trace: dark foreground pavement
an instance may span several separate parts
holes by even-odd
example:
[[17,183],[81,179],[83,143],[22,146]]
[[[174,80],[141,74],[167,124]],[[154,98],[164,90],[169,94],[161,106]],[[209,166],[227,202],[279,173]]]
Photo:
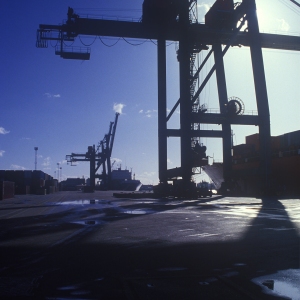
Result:
[[195,200],[171,199],[115,199],[110,192],[97,192],[89,194],[78,192],[60,192],[54,195],[38,196],[20,196],[0,202],[0,299],[12,298],[19,299],[279,299],[299,299],[300,265],[300,199],[273,200],[267,199],[221,197],[217,196]]

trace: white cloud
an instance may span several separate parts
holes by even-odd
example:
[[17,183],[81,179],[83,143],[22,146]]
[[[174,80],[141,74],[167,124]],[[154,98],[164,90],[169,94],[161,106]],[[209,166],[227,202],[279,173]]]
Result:
[[122,160],[118,158],[111,158],[111,165],[113,165],[113,169],[116,169],[122,162]]
[[283,19],[277,19],[277,21],[279,24],[279,30],[285,31],[289,31],[290,27],[290,25]]
[[4,150],[0,150],[0,157],[4,157],[3,156],[5,152]]
[[7,134],[11,131],[7,131],[5,128],[1,127],[0,128],[0,134]]
[[157,182],[158,180],[157,175],[156,177],[156,172],[144,172],[140,174],[136,174],[135,178],[139,180],[144,184],[153,184]]
[[59,98],[62,96],[60,94],[56,94],[47,93],[43,94],[48,98]]
[[198,7],[198,9],[203,9],[205,12],[206,14],[208,12],[211,6],[211,4],[206,3],[202,3],[197,5]]
[[10,169],[13,170],[26,170],[26,168],[15,164],[11,164]]
[[47,158],[44,158],[42,165],[44,167],[49,167],[51,164],[51,158],[49,157],[45,157]]
[[173,164],[173,162],[169,159],[167,159],[167,163],[169,164]]
[[211,7],[213,3],[209,3],[205,2],[207,3],[202,3],[197,5],[198,7],[198,15],[200,16],[204,16],[201,18],[199,18],[199,22],[204,22],[205,20],[204,15],[208,12]]
[[21,140],[31,140],[31,138],[26,137],[22,137],[24,138],[21,138]]
[[123,108],[127,105],[120,103],[115,103],[113,106],[113,110],[117,113],[122,114],[122,112]]
[[149,110],[140,110],[139,113],[145,114],[145,117],[150,118],[154,115],[152,114],[157,114],[158,111],[154,109],[153,110],[147,109]]

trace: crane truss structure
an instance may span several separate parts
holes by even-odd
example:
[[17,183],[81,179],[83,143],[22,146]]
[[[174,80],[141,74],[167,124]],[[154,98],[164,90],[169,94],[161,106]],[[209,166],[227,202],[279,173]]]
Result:
[[[159,11],[155,10],[155,1],[145,0],[143,4],[143,16],[141,22],[116,21],[100,19],[81,18],[69,7],[67,21],[61,25],[40,25],[37,34],[37,47],[46,48],[48,40],[56,40],[61,42],[55,53],[66,59],[90,59],[90,49],[68,50],[64,48],[64,41],[73,41],[78,35],[121,37],[128,38],[157,40],[158,72],[158,134],[159,156],[159,182],[163,184],[174,178],[182,177],[183,186],[188,188],[195,165],[191,151],[194,141],[202,137],[215,138],[221,138],[223,142],[223,165],[225,182],[231,179],[231,125],[254,125],[259,127],[260,153],[260,167],[258,171],[263,186],[266,190],[269,185],[271,157],[270,144],[270,117],[262,52],[262,48],[300,51],[300,37],[260,33],[258,23],[255,0],[244,0],[237,6],[233,4],[233,0],[217,0],[207,15],[206,23],[201,25],[193,15],[193,10],[197,0],[166,0],[161,3]],[[231,46],[242,46],[250,48],[251,57],[258,115],[235,115],[228,112],[228,102],[224,62],[224,55]],[[180,86],[180,97],[171,111],[167,116],[166,75],[166,41],[174,41],[179,42],[178,54]],[[214,72],[216,74],[220,113],[203,113],[199,103],[199,96]],[[167,169],[167,137],[180,137],[181,167],[174,169]],[[195,83],[198,79],[201,70],[211,55],[213,55],[215,64],[197,89]],[[180,129],[168,129],[167,124],[177,107],[180,107]],[[207,56],[196,70],[193,61],[193,56],[201,51],[208,51]],[[200,124],[222,124],[222,130],[200,130]],[[242,30],[245,23],[246,30]]]
[[[91,189],[95,189],[95,179],[97,178],[101,180],[101,186],[106,189],[109,189],[111,184],[111,157],[114,141],[117,125],[119,114],[120,113],[116,113],[114,122],[110,122],[109,131],[99,143],[97,147],[93,146],[88,146],[88,150],[85,154],[71,153],[71,155],[66,155],[67,163],[73,164],[79,161],[90,162],[90,185]],[[97,175],[97,173],[101,166],[102,168],[102,173]]]

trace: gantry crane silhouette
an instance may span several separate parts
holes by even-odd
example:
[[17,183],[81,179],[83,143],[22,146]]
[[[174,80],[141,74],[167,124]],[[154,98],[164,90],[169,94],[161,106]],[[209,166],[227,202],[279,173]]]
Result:
[[[88,162],[90,163],[90,185],[91,190],[95,190],[95,179],[97,178],[101,180],[101,188],[106,189],[111,189],[111,171],[112,167],[111,162],[111,156],[113,148],[116,131],[118,121],[119,113],[115,113],[115,122],[110,122],[109,131],[104,137],[98,144],[96,149],[95,145],[91,146],[88,146],[88,150],[85,154],[76,153],[72,153],[66,156],[67,163],[73,164],[79,161]],[[100,167],[102,167],[101,175],[97,173]]]
[[[205,24],[198,23],[195,12],[198,0],[144,0],[143,5],[143,14],[140,22],[116,21],[109,20],[84,18],[75,13],[73,9],[69,7],[67,21],[61,25],[40,25],[37,34],[37,47],[46,48],[48,40],[55,40],[60,42],[54,53],[66,59],[90,59],[90,48],[65,48],[64,41],[73,41],[80,35],[105,36],[157,40],[158,74],[158,153],[159,179],[161,186],[175,178],[181,178],[183,191],[189,190],[194,168],[207,164],[204,147],[200,152],[196,151],[200,138],[221,138],[223,147],[223,172],[225,183],[230,181],[232,176],[231,137],[231,125],[253,125],[259,127],[260,155],[260,166],[255,175],[260,177],[263,189],[267,190],[270,185],[271,163],[270,128],[270,116],[262,52],[262,48],[300,51],[300,37],[260,33],[256,11],[256,0],[243,0],[235,5],[232,0],[217,0],[205,16]],[[230,47],[239,47],[244,46],[250,49],[257,108],[257,115],[240,115],[241,107],[239,101],[228,101],[224,62],[224,56]],[[180,97],[167,116],[166,75],[166,41],[174,41],[179,42],[178,52],[180,87]],[[214,72],[216,74],[220,113],[210,113],[200,105],[199,96]],[[167,139],[173,137],[180,137],[180,167],[172,169],[167,169]],[[180,129],[168,129],[167,124],[178,106],[180,109]],[[203,81],[199,83],[199,74],[212,54],[214,58],[214,65]],[[208,53],[199,68],[195,66],[195,55],[201,51]],[[200,124],[221,124],[221,130],[202,130]]]

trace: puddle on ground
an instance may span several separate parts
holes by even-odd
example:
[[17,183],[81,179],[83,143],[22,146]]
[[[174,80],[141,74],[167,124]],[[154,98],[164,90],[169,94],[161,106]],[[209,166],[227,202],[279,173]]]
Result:
[[252,279],[252,281],[256,284],[260,285],[265,293],[270,294],[288,297],[293,300],[300,300],[300,288],[299,284],[300,280],[300,269],[290,269],[286,270],[280,271],[274,274],[264,276]]
[[242,266],[246,266],[246,264],[244,263],[235,263],[234,266],[238,266],[236,267]]
[[96,204],[107,205],[111,205],[111,202],[107,200],[103,200],[91,199],[88,200],[87,199],[83,200],[79,200],[67,201],[59,202],[60,205],[81,205]]
[[295,230],[297,229],[293,228],[288,228],[282,227],[280,228],[264,228],[264,230],[269,230],[280,231]]
[[150,210],[141,210],[138,209],[134,210],[125,210],[121,211],[122,213],[129,214],[135,214],[139,215],[150,214],[154,213],[156,211]]
[[92,225],[97,225],[101,224],[100,225],[105,223],[104,221],[94,220],[81,220],[83,221],[79,221],[71,222],[75,224],[85,225],[94,226]]

